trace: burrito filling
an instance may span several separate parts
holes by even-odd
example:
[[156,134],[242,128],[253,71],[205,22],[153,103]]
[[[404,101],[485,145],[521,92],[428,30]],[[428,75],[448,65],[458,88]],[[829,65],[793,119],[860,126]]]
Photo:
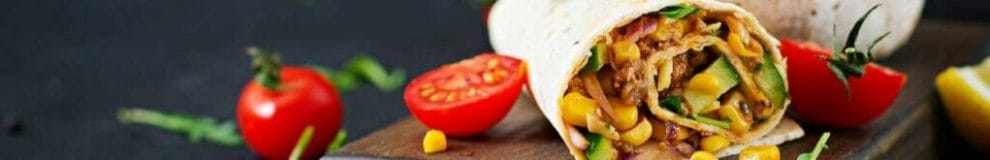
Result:
[[[787,96],[783,80],[769,53],[764,51],[765,40],[757,36],[753,28],[747,28],[734,13],[708,11],[681,4],[644,15],[626,25],[608,32],[590,49],[591,55],[579,73],[569,81],[568,88],[560,103],[563,119],[568,126],[572,145],[584,150],[588,159],[612,159],[666,151],[685,156],[699,150],[715,153],[736,142],[723,133],[743,134],[782,110]],[[723,131],[718,133],[672,122],[650,115],[671,114]],[[657,147],[662,149],[640,149]]]

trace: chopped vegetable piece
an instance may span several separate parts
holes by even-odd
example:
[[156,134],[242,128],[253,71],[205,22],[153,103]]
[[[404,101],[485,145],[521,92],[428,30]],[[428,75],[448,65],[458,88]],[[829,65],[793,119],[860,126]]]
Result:
[[597,43],[591,50],[591,55],[588,59],[588,60],[587,64],[583,67],[581,71],[584,72],[596,72],[604,66],[608,61],[608,56],[607,54],[608,46],[603,43]]
[[709,152],[703,151],[696,151],[691,155],[690,160],[718,160],[718,158],[713,154]]
[[780,160],[780,153],[778,147],[774,145],[768,145],[766,146],[753,146],[747,147],[740,152],[738,156],[739,160]]
[[816,144],[812,152],[808,153],[802,153],[796,158],[799,160],[815,160],[822,151],[823,149],[827,148],[827,141],[830,136],[830,132],[824,132]]
[[634,146],[638,146],[646,142],[650,138],[651,134],[652,136],[653,128],[648,120],[642,120],[633,128],[620,134],[620,139],[627,144]]
[[693,117],[699,122],[711,125],[722,128],[727,129],[731,128],[730,127],[730,122],[722,121],[709,118],[703,116],[699,116],[701,115]]
[[596,109],[597,109],[597,105],[595,101],[577,92],[571,92],[566,95],[561,99],[562,103],[561,110],[563,117],[564,121],[568,124],[583,127],[587,127],[586,115],[594,114]]
[[701,141],[701,146],[702,150],[709,152],[717,152],[722,149],[729,146],[730,144],[729,140],[725,137],[720,135],[711,135],[713,136],[704,137]]
[[591,133],[587,135],[590,144],[588,148],[585,152],[586,156],[589,160],[613,160],[618,158],[618,151],[613,147],[612,142],[608,139],[600,135]]
[[738,85],[740,77],[729,62],[725,56],[721,56],[710,65],[710,66],[700,73],[692,77],[685,89],[684,97],[690,107],[693,114],[704,114],[704,111],[714,111],[714,109],[708,109],[712,103],[715,103],[721,95],[725,93],[735,86]]
[[370,82],[378,88],[384,91],[392,91],[402,86],[406,78],[404,70],[398,69],[394,69],[389,75],[380,63],[372,57],[367,55],[360,55],[350,59],[346,65],[347,70],[357,75],[361,78],[369,82]]
[[613,111],[615,115],[611,120],[611,124],[615,126],[616,129],[621,130],[627,130],[632,128],[637,125],[637,122],[640,116],[639,112],[637,105],[624,104],[621,100],[617,99],[609,99],[610,105],[611,103],[613,107]]
[[698,8],[685,4],[680,5],[667,7],[664,8],[659,11],[660,14],[672,19],[680,19],[692,14],[698,10]]
[[308,145],[312,138],[314,130],[313,126],[307,126],[302,133],[292,151],[290,155],[289,160],[299,160],[302,155],[302,154],[306,149]]
[[682,106],[680,97],[671,95],[672,96],[669,96],[665,99],[661,101],[661,106],[662,106],[674,112],[679,114],[684,115],[685,110],[684,112],[683,106]]
[[326,154],[327,153],[332,153],[336,151],[342,147],[346,142],[346,140],[348,135],[346,130],[342,129],[338,131],[338,132],[334,139],[327,148]]
[[790,96],[786,89],[786,85],[783,78],[780,73],[775,66],[773,59],[770,56],[770,54],[764,54],[763,58],[763,62],[758,69],[755,76],[760,77],[756,81],[759,88],[767,95],[774,107],[783,107],[785,100]]
[[423,141],[423,145],[424,153],[429,154],[445,151],[447,147],[446,137],[445,135],[442,131],[430,129],[426,134]]
[[213,119],[208,117],[201,117],[178,113],[163,113],[150,110],[135,108],[125,108],[118,111],[118,119],[124,124],[133,123],[142,124],[157,127],[174,132],[186,134],[192,142],[200,142],[204,140],[213,144],[230,147],[238,146],[242,145],[242,141],[241,136],[236,133],[236,127],[234,123],[229,121],[218,123]]

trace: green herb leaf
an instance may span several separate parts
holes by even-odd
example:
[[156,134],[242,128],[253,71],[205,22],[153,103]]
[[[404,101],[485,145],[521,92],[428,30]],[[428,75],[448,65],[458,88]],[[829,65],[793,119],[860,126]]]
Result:
[[185,134],[189,137],[190,141],[198,143],[204,141],[221,146],[234,147],[242,145],[242,139],[236,131],[236,127],[235,123],[228,121],[217,123],[214,119],[207,117],[195,116],[179,113],[165,113],[156,111],[137,108],[123,108],[118,111],[118,120],[125,124],[141,124],[161,128],[173,132]]
[[680,97],[672,95],[670,96],[660,102],[663,107],[667,108],[667,109],[679,114],[683,114],[683,110]]
[[367,81],[374,85],[381,90],[388,92],[396,89],[402,86],[405,82],[405,72],[400,69],[393,69],[392,74],[388,74],[382,65],[369,55],[360,55],[350,59],[346,66],[347,71],[356,74],[362,79]]
[[830,132],[825,132],[820,138],[811,153],[801,153],[797,158],[797,160],[815,160],[819,156],[823,149],[824,149],[828,148],[826,143],[830,136]]
[[660,14],[672,19],[681,19],[694,13],[699,9],[686,4],[681,5],[666,7],[660,10],[659,13]]
[[307,126],[302,133],[292,151],[290,155],[289,160],[299,160],[307,147],[312,138],[313,133],[314,131],[314,127],[312,126]]
[[327,154],[335,152],[342,147],[345,143],[347,136],[348,135],[346,130],[342,129],[336,134],[335,139],[334,139],[327,148],[326,154],[327,152]]
[[711,125],[725,129],[731,128],[730,127],[730,125],[731,123],[727,121],[722,121],[709,118],[702,116],[695,116],[694,118],[699,122]]

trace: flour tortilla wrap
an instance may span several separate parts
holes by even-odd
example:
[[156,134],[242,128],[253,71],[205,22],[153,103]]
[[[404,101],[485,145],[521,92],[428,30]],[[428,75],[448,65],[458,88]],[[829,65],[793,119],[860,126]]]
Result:
[[[549,121],[555,128],[576,159],[584,159],[583,151],[573,145],[568,125],[563,120],[560,109],[562,98],[567,90],[569,80],[577,75],[592,54],[589,50],[606,35],[617,28],[628,24],[645,14],[654,13],[666,7],[685,4],[713,12],[729,12],[741,21],[761,44],[786,83],[786,73],[784,60],[777,48],[779,42],[762,28],[753,15],[734,5],[710,0],[500,0],[491,10],[488,24],[491,43],[498,53],[522,59],[527,63],[529,76],[528,91]],[[705,124],[680,116],[668,110],[651,108],[652,115],[679,125],[702,131],[725,135],[732,141],[734,145],[715,153],[720,157],[736,154],[745,146],[754,145],[778,144],[801,137],[804,133],[798,125],[789,119],[785,120],[784,126],[778,127],[790,101],[788,97],[771,116],[744,134],[734,134],[724,129]]]

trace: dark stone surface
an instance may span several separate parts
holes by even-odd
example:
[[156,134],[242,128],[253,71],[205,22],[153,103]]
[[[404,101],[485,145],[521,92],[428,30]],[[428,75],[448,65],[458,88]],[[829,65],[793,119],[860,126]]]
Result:
[[[0,99],[0,112],[15,117],[22,130],[16,136],[0,134],[0,159],[255,159],[247,148],[227,148],[191,143],[183,136],[148,127],[118,124],[115,114],[120,107],[140,107],[158,110],[184,112],[232,120],[238,95],[242,86],[250,77],[249,59],[243,53],[244,47],[254,45],[282,53],[283,60],[290,63],[338,66],[350,56],[360,53],[370,53],[390,67],[403,67],[413,76],[428,69],[489,50],[486,34],[480,18],[480,7],[476,0],[413,0],[240,0],[234,1],[178,0],[4,0],[0,2]],[[345,103],[345,126],[354,140],[408,115],[399,92],[384,93],[368,87],[343,95]],[[988,2],[975,0],[929,0],[925,13],[937,18],[968,19],[986,18],[986,8],[972,8]],[[955,10],[960,5],[970,6]]]
[[[15,137],[0,133],[0,159],[251,159],[255,156],[246,148],[224,148],[211,145],[191,143],[183,136],[144,126],[122,125],[116,119],[116,110],[123,107],[140,107],[158,110],[184,112],[232,120],[241,87],[251,78],[249,59],[243,52],[246,46],[255,45],[281,53],[284,62],[303,64],[319,64],[338,67],[348,58],[359,53],[372,54],[389,67],[402,67],[411,75],[417,75],[440,64],[452,62],[489,49],[478,5],[475,1],[444,0],[440,1],[254,0],[223,1],[179,0],[156,1],[148,0],[8,0],[0,2],[0,83],[4,85],[0,92],[0,112],[16,116],[23,126],[21,133]],[[344,95],[345,119],[344,126],[355,139],[408,115],[399,92],[384,93],[370,87],[365,87]]]

